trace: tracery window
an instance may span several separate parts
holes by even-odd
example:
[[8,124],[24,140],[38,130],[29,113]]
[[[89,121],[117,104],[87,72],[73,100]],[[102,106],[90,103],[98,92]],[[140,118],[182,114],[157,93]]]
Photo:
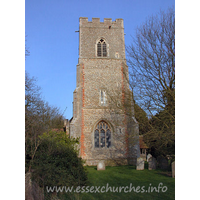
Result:
[[107,45],[104,39],[100,39],[97,44],[97,56],[100,57],[107,57]]
[[100,121],[97,125],[95,130],[94,133],[94,144],[95,148],[101,148],[105,147],[108,148],[111,146],[111,130],[109,125],[104,121]]

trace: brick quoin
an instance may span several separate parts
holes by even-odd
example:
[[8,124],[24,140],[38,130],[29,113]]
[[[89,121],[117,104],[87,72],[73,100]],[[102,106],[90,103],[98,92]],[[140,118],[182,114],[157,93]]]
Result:
[[80,146],[80,151],[81,157],[84,157],[85,156],[85,152],[84,137],[84,114],[85,98],[85,90],[84,86],[85,82],[84,65],[83,63],[82,66],[82,105],[83,103],[82,108],[82,114],[81,127],[81,131]]
[[[121,68],[122,83],[122,101],[123,105],[125,101],[125,95],[124,80],[124,74],[123,65],[122,63]],[[125,145],[126,143],[125,148],[125,155],[128,156],[129,149],[128,138],[127,126],[125,126]],[[126,124],[127,124],[126,107],[124,113],[125,115],[124,116],[123,123]]]

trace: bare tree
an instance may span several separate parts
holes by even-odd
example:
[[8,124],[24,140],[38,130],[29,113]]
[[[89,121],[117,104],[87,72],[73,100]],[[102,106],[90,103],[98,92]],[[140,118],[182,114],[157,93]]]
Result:
[[[30,51],[29,51],[27,46],[26,45],[26,44],[25,45],[25,58],[30,55]],[[25,44],[26,42],[27,40],[25,39]],[[28,35],[24,36],[27,37],[27,36]]]
[[169,103],[166,98],[166,95],[171,98],[172,101],[175,101],[175,34],[175,15],[174,11],[171,7],[167,12],[162,12],[158,15],[150,17],[141,27],[137,28],[136,35],[133,39],[133,43],[127,47],[128,57],[129,57],[128,61],[130,73],[130,84],[133,90],[134,98],[138,105],[144,109],[149,115],[153,115],[158,112],[164,109],[167,105]]
[[174,9],[170,8],[165,12],[161,11],[159,14],[151,17],[141,26],[137,28],[135,37],[133,37],[133,43],[127,47],[128,57],[128,62],[130,73],[130,85],[133,91],[135,101],[148,115],[150,119],[149,121],[150,129],[146,135],[145,139],[149,146],[150,147],[166,156],[169,152],[173,154],[174,150],[175,139],[174,135],[175,131],[175,16]]
[[[39,86],[37,86],[35,78],[30,78],[29,74],[27,73],[26,72],[25,81],[25,152],[26,158],[27,160],[26,164],[30,166],[28,170],[30,171],[33,160],[38,147],[40,145],[40,141],[39,137],[42,133],[47,132],[52,129],[55,128],[62,128],[63,126],[63,122],[64,118],[63,117],[60,113],[58,108],[50,106],[49,104],[42,99],[41,94],[41,90]],[[29,163],[28,160],[29,160],[31,161]]]

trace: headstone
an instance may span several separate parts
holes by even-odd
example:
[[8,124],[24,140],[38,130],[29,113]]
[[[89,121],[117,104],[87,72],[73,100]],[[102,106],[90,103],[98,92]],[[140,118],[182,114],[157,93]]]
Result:
[[149,160],[149,158],[153,157],[151,156],[153,155],[149,154],[147,156],[147,163]]
[[148,163],[148,169],[151,170],[155,170],[156,168],[156,158],[152,157],[150,157]]
[[100,161],[97,165],[97,170],[105,170],[105,165],[104,161]]
[[172,165],[172,177],[175,178],[175,162],[176,161],[172,162],[171,167]]
[[160,168],[165,170],[168,169],[169,165],[168,164],[168,160],[165,158],[160,156],[160,158],[159,156],[157,160]]
[[137,157],[137,165],[136,169],[139,170],[144,170],[144,162],[143,158],[139,157],[138,159]]

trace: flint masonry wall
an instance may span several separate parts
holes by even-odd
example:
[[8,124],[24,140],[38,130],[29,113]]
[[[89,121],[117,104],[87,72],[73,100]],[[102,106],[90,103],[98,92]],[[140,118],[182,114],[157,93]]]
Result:
[[97,58],[96,56],[95,45],[97,41],[101,38],[104,38],[107,42],[109,46],[108,57],[106,58],[115,58],[115,53],[119,51],[120,59],[125,59],[125,52],[124,33],[123,20],[121,19],[117,19],[113,23],[112,19],[108,19],[108,18],[104,19],[104,22],[100,22],[100,18],[94,18],[93,17],[92,22],[88,22],[88,18],[80,18],[79,41],[80,39],[79,48],[79,58]]
[[[127,78],[128,76],[128,72],[126,64],[125,55],[124,33],[123,20],[117,18],[115,22],[110,19],[104,19],[104,22],[100,22],[100,18],[92,18],[92,22],[88,22],[88,18],[81,17],[79,23],[79,62],[77,66],[77,86],[74,92],[73,113],[73,119],[70,125],[70,137],[80,137],[80,156],[86,160],[86,164],[91,165],[96,165],[99,160],[120,160],[126,165],[128,155],[127,124],[128,122],[126,114],[121,106],[124,100],[124,91],[129,91]],[[111,128],[111,148],[94,148],[94,131],[97,123],[103,119]],[[107,57],[97,57],[97,43],[101,38],[105,40],[107,45]],[[107,100],[106,105],[101,105],[100,100],[100,91],[102,90],[106,91]]]

